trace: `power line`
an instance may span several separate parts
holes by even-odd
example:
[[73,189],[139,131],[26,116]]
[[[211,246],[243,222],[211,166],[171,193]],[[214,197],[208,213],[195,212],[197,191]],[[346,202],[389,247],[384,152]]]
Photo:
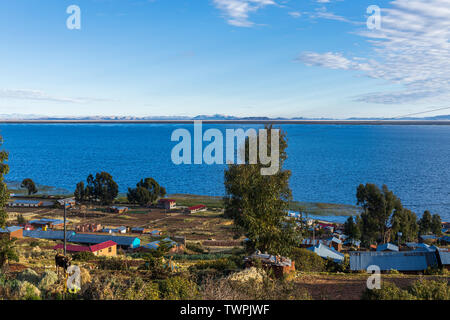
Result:
[[448,107],[443,107],[436,109],[425,111],[414,113],[404,115],[391,118],[394,119],[407,117],[409,116],[422,114],[429,113],[442,110],[450,109],[450,107],[446,106]]

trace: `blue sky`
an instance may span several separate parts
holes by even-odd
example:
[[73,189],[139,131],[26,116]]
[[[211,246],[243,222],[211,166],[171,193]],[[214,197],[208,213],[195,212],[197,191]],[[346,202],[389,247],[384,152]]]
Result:
[[[388,1],[376,0],[150,0],[17,0],[0,2],[0,39],[2,46],[0,53],[0,114],[34,114],[64,116],[98,115],[139,116],[222,114],[241,116],[327,117],[343,118],[348,117],[394,116],[446,107],[450,90],[450,0],[402,0]],[[81,8],[81,30],[68,30],[66,8],[73,3]],[[366,27],[367,9],[371,4],[381,7],[381,30],[371,30]],[[446,113],[441,111],[429,115]]]

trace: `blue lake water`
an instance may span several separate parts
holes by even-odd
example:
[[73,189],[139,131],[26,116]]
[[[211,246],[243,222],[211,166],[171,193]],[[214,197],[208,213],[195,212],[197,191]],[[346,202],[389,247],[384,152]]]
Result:
[[[287,133],[289,146],[286,167],[292,171],[291,186],[295,200],[302,201],[355,204],[355,189],[361,183],[387,184],[401,199],[405,205],[420,215],[427,209],[442,216],[444,220],[450,220],[450,126],[359,126],[337,125],[281,125]],[[223,178],[224,165],[174,165],[171,160],[171,150],[177,143],[170,140],[173,129],[184,128],[193,131],[193,125],[167,124],[0,124],[0,133],[4,139],[3,148],[10,152],[10,172],[6,180],[19,181],[28,177],[40,184],[58,187],[73,191],[76,183],[86,178],[88,174],[103,171],[111,172],[123,192],[135,185],[138,180],[144,177],[153,177],[167,188],[168,193],[188,193],[206,195],[224,195]],[[252,127],[247,125],[203,125],[203,129],[217,128],[223,131],[227,128]]]

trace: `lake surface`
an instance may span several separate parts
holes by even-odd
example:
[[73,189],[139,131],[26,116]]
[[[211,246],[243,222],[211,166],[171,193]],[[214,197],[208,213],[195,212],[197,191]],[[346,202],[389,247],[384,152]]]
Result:
[[[286,167],[292,171],[291,186],[295,200],[313,202],[355,204],[356,187],[361,183],[385,184],[401,198],[404,205],[420,215],[427,209],[442,216],[443,220],[450,221],[450,126],[383,126],[319,125],[281,125],[287,134],[289,147]],[[171,142],[171,133],[178,128],[185,128],[193,132],[193,125],[183,124],[0,124],[0,132],[4,140],[3,148],[10,152],[10,172],[6,178],[10,181],[20,181],[24,178],[31,178],[37,183],[73,191],[77,182],[85,179],[89,173],[107,171],[113,175],[122,192],[135,185],[142,177],[153,177],[167,188],[168,193],[186,193],[206,195],[224,195],[223,178],[224,165],[174,165],[171,160],[171,150],[178,142]],[[204,124],[202,129],[217,128],[223,131],[228,128],[245,128],[256,127],[249,125],[222,125]]]

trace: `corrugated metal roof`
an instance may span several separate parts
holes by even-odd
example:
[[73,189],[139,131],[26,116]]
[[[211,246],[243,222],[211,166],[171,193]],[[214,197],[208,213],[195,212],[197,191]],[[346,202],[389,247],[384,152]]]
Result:
[[366,270],[369,266],[374,265],[378,266],[383,271],[395,270],[402,271],[421,271],[426,269],[430,266],[437,266],[437,258],[435,252],[404,251],[406,252],[375,252],[350,252],[350,267],[352,271],[361,270]]
[[335,237],[331,237],[333,238],[329,238],[328,241],[333,242],[340,244],[343,242],[339,239]]
[[361,241],[352,239],[348,240],[343,243],[346,245],[351,245],[359,247],[361,243]]
[[24,228],[17,226],[10,226],[12,227],[7,227],[4,229],[0,228],[0,233],[10,233]]
[[135,237],[123,236],[104,235],[88,234],[75,234],[70,237],[69,241],[79,243],[96,244],[108,241],[109,240],[116,242],[120,246],[128,246],[132,248],[139,247],[140,243],[140,239]]
[[439,249],[437,250],[441,263],[442,264],[446,266],[450,265],[450,251],[449,253],[448,249]]
[[429,239],[433,240],[438,238],[434,235],[421,235],[420,238],[424,240],[429,240]]
[[399,251],[399,247],[396,245],[391,243],[388,243],[380,245],[377,247],[377,251],[393,251],[397,252]]
[[444,236],[442,237],[438,240],[443,241],[449,243],[450,243],[450,236]]
[[311,247],[307,249],[317,254],[321,257],[325,259],[329,258],[336,262],[343,262],[345,257],[345,256],[337,251],[333,248],[328,247],[322,244],[319,244],[319,245]]
[[[47,231],[37,230],[24,230],[23,232],[23,236],[26,237],[41,239],[58,240],[63,240],[64,238],[64,232],[62,231],[55,231],[51,230]],[[75,234],[75,232],[73,231],[67,231],[66,234],[66,239],[68,240],[71,236]]]

